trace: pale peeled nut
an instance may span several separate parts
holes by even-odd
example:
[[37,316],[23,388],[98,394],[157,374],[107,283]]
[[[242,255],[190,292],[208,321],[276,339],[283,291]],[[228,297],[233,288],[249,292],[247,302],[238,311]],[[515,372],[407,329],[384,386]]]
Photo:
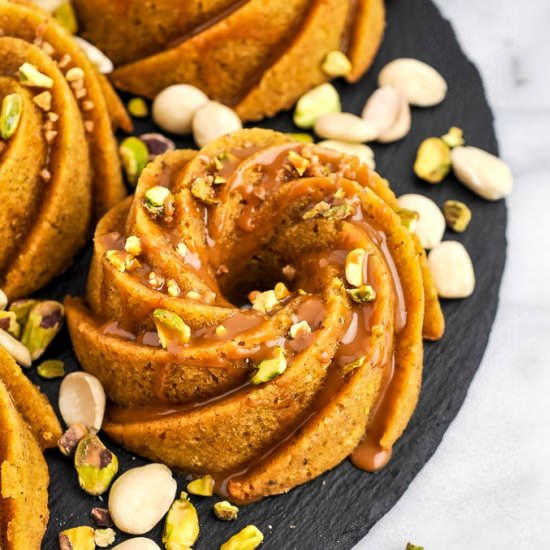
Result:
[[441,242],[445,230],[446,224],[444,216],[437,204],[432,200],[422,195],[416,194],[405,194],[398,198],[399,207],[417,212],[419,216],[415,232],[424,248],[429,249],[433,248]]
[[147,532],[160,522],[169,509],[175,497],[177,488],[177,482],[172,476],[171,470],[163,464],[155,463],[131,469],[122,474],[112,485],[109,496],[108,506],[111,517],[117,528],[126,533],[140,535]]
[[447,85],[444,79],[439,72],[429,65],[419,60],[411,58],[399,58],[387,64],[381,71],[378,78],[379,86],[392,86],[402,92],[410,105],[421,107],[428,107],[437,105],[445,99],[447,91]]
[[445,298],[464,298],[470,296],[473,292],[475,288],[475,274],[471,259],[465,247],[459,241],[445,241],[436,246],[429,254],[428,261],[433,280],[440,297]]
[[375,91],[369,98],[366,103],[361,116],[364,121],[376,132],[376,139],[391,129],[396,122],[400,114],[403,101],[402,95],[394,88],[390,86],[383,86]]
[[242,129],[242,123],[238,115],[230,108],[220,103],[214,101],[210,101],[196,111],[192,121],[193,135],[195,141],[199,147],[203,147],[213,140],[218,138],[225,134]]
[[24,367],[30,367],[32,364],[32,360],[30,352],[23,344],[14,338],[4,330],[0,329],[0,347],[3,347],[15,360],[19,364]]
[[354,143],[344,141],[332,140],[327,140],[317,143],[318,146],[337,151],[348,155],[352,155],[357,157],[370,168],[373,170],[375,169],[375,159],[373,150],[368,146],[364,144]]
[[322,138],[359,143],[375,140],[377,136],[377,130],[368,125],[362,118],[350,113],[329,113],[320,117],[315,124],[314,129],[315,133]]
[[112,548],[112,550],[161,550],[159,546],[155,542],[150,539],[143,537],[136,537],[125,541],[119,544]]
[[60,387],[59,396],[59,406],[62,417],[67,426],[78,423],[82,424],[90,430],[99,431],[102,425],[105,410],[106,398],[102,384],[97,378],[88,373],[78,371],[67,375],[63,380]]
[[161,91],[155,98],[152,105],[152,116],[154,121],[161,129],[174,134],[183,135],[190,134],[192,130],[192,121],[194,116],[198,109],[208,103],[209,99],[201,90],[190,85],[184,84],[176,84],[168,87]]
[[452,168],[457,178],[470,189],[480,196],[488,200],[496,201],[510,194],[513,188],[513,175],[507,164],[499,158],[477,147],[468,146],[452,148],[451,156]]
[[101,74],[108,74],[114,71],[114,67],[113,62],[100,50],[95,46],[83,38],[76,36],[74,38],[82,49],[88,58]]
[[403,94],[399,91],[400,105],[400,109],[395,122],[390,128],[379,136],[378,136],[377,141],[381,143],[391,143],[403,139],[409,132],[411,128],[411,110],[408,102]]

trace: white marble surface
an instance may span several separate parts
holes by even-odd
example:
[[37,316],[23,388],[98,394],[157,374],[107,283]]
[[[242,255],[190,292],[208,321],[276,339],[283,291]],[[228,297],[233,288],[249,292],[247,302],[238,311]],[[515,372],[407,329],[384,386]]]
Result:
[[539,550],[550,548],[550,362],[547,353],[550,337],[550,246],[546,235],[546,220],[550,219],[550,44],[548,29],[550,23],[550,2],[546,0],[435,0],[444,14],[452,22],[463,48],[481,71],[490,101],[494,109],[502,156],[511,166],[515,175],[515,189],[509,200],[509,254],[501,294],[501,302],[488,349],[462,409],[436,452],[395,507],[371,531],[355,550],[404,550],[407,540],[423,546],[428,550],[503,549]]

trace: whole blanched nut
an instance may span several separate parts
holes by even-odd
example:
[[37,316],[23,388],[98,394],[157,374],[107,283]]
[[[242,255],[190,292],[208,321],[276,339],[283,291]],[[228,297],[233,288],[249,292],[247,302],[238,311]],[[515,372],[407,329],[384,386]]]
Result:
[[209,99],[201,90],[190,85],[184,84],[178,84],[167,87],[163,90],[155,97],[152,107],[152,114],[154,122],[161,128],[166,131],[179,135],[186,135],[191,133],[192,129],[192,121],[195,114],[199,108],[208,103]]
[[160,548],[153,540],[142,537],[136,537],[123,542],[112,548],[112,550],[160,550]]
[[436,246],[430,253],[428,257],[428,262],[439,297],[453,299],[466,298],[472,294],[475,288],[475,274],[471,259],[467,251],[461,243],[456,241],[445,241]]
[[212,141],[226,134],[242,129],[242,123],[238,115],[230,108],[220,103],[214,101],[210,101],[197,110],[194,115],[192,122],[193,136],[195,141],[199,147],[203,147]]
[[441,242],[445,231],[446,224],[444,216],[437,204],[430,199],[422,195],[416,194],[406,194],[399,197],[398,202],[400,208],[419,213],[419,218],[416,227],[415,232],[424,248],[431,249]]

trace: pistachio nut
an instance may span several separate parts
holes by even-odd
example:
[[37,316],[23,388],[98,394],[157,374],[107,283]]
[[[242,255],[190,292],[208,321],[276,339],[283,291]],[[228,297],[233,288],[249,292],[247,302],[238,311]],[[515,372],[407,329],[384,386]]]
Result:
[[179,499],[174,501],[169,510],[165,520],[162,542],[167,550],[175,550],[190,549],[196,541],[200,533],[198,513],[192,503],[188,499],[186,493],[182,492]]
[[124,247],[127,252],[133,256],[138,257],[142,252],[141,239],[135,235],[131,235],[126,239]]
[[10,138],[17,130],[21,116],[23,103],[20,95],[16,93],[5,95],[2,101],[2,105],[0,113],[0,137],[5,140]]
[[76,16],[74,9],[70,0],[64,0],[58,6],[53,13],[53,16],[60,25],[67,30],[70,34],[76,34],[78,31],[78,24]]
[[252,305],[252,309],[261,313],[268,313],[272,311],[279,303],[274,290],[267,290],[269,291],[262,292],[255,294],[251,301]]
[[290,327],[289,331],[289,335],[291,339],[296,339],[311,334],[312,330],[309,324],[306,320],[302,320],[302,321],[295,323]]
[[354,287],[359,287],[366,283],[365,277],[366,263],[368,256],[366,250],[359,248],[357,248],[350,251],[347,255],[345,261],[345,274],[347,282]]
[[214,478],[210,475],[205,475],[205,476],[195,479],[187,484],[187,491],[191,494],[201,496],[209,497],[213,495],[214,485]]
[[118,250],[108,250],[105,254],[106,259],[115,269],[121,273],[125,273],[126,271],[130,271],[140,266],[139,261],[135,257],[128,253],[124,251]]
[[366,359],[365,355],[349,363],[345,364],[342,368],[343,375],[344,374],[346,374],[361,367],[365,364],[366,360]]
[[411,109],[403,93],[399,91],[400,109],[394,124],[387,130],[378,136],[377,141],[381,143],[391,143],[403,139],[409,132],[411,128]]
[[94,533],[94,529],[89,526],[80,526],[69,529],[60,532],[58,536],[58,541],[60,550],[95,550]]
[[354,143],[336,140],[325,140],[318,143],[318,146],[337,151],[348,155],[357,157],[366,165],[373,170],[375,169],[374,151],[368,146],[364,144]]
[[149,114],[149,110],[147,102],[143,98],[139,97],[133,97],[128,101],[127,105],[127,109],[131,116],[138,118],[146,118]]
[[87,427],[90,430],[96,432],[100,430],[102,425],[104,415],[106,400],[105,392],[101,383],[97,378],[90,374],[80,371],[68,374],[63,380],[60,387],[58,403],[61,415],[66,425],[69,426],[80,423]]
[[0,288],[0,310],[4,310],[7,306],[9,301],[8,302],[8,298],[4,291],[3,292]]
[[430,249],[437,245],[442,240],[446,225],[444,216],[437,204],[432,200],[422,195],[416,194],[405,194],[398,198],[398,204],[400,208],[417,212],[419,216],[415,232],[424,248]]
[[115,454],[110,451],[101,441],[97,435],[90,434],[83,437],[77,445],[74,457],[74,462],[78,477],[79,484],[82,489],[89,494],[96,496],[101,495],[107,491],[113,479],[118,471],[118,460]]
[[112,548],[112,550],[160,550],[159,546],[155,542],[150,539],[142,537],[136,537],[125,541]]
[[460,201],[449,200],[444,203],[444,215],[448,226],[454,231],[460,233],[464,232],[467,228],[471,220],[472,216],[471,210],[469,208],[466,204]]
[[414,166],[414,171],[417,177],[432,184],[439,183],[449,174],[451,167],[451,151],[448,145],[440,138],[432,137],[423,141],[419,147]]
[[324,59],[321,66],[322,70],[328,77],[333,78],[346,76],[352,71],[352,63],[344,52],[340,50],[333,50],[328,53]]
[[148,161],[149,152],[147,147],[143,141],[135,136],[131,136],[123,140],[119,146],[119,154],[121,161],[128,183],[132,186],[136,185],[140,175]]
[[253,525],[249,525],[234,535],[227,541],[221,545],[220,550],[253,550],[263,543],[264,537],[261,531]]
[[21,327],[17,320],[16,314],[12,311],[8,311],[0,310],[0,328],[8,333],[15,338],[19,338],[21,333]]
[[290,151],[288,154],[288,160],[297,172],[299,176],[303,176],[310,164],[310,161],[304,157],[294,151]]
[[21,326],[25,325],[30,312],[37,303],[38,305],[38,300],[32,299],[23,299],[12,302],[9,307],[9,311],[11,311],[15,313],[17,321]]
[[195,141],[199,147],[203,147],[212,141],[226,134],[242,129],[242,123],[237,113],[225,105],[214,101],[209,101],[195,112],[192,122],[193,136]]
[[101,74],[108,74],[114,71],[114,64],[104,53],[95,46],[86,40],[76,35],[74,38],[91,62]]
[[283,347],[277,346],[274,350],[272,358],[263,360],[256,366],[257,370],[250,380],[250,384],[257,385],[262,384],[270,381],[282,374],[287,369],[287,362]]
[[424,550],[424,546],[415,545],[415,544],[408,542],[406,548],[406,550]]
[[149,531],[160,522],[163,517],[168,511],[176,495],[177,483],[168,467],[162,464],[154,463],[130,469],[117,478],[111,487],[108,504],[110,515],[116,527],[126,533],[140,535]]
[[149,162],[158,156],[167,152],[175,150],[176,147],[174,142],[166,137],[159,133],[147,133],[139,136],[146,146],[149,154],[148,158]]
[[154,122],[162,129],[173,134],[182,135],[190,134],[192,130],[192,121],[194,116],[198,109],[208,103],[209,99],[202,91],[197,88],[187,84],[176,84],[168,87],[161,91],[155,98],[152,105],[152,114]]
[[456,147],[464,145],[463,131],[461,128],[453,126],[449,130],[446,134],[442,135],[441,138],[448,146],[448,147],[452,149]]
[[59,440],[57,445],[62,454],[66,456],[72,456],[79,442],[89,433],[87,428],[83,424],[77,423],[71,425],[62,435]]
[[488,200],[496,201],[510,194],[513,187],[513,176],[509,166],[499,158],[487,152],[475,147],[469,146],[465,147],[455,147],[452,151],[451,155],[453,171],[457,179],[478,195]]
[[48,88],[53,88],[53,80],[48,76],[40,72],[37,67],[25,61],[18,69],[19,81],[24,85],[29,87]]
[[435,286],[440,297],[454,299],[469,297],[475,289],[475,274],[471,259],[467,251],[461,243],[456,241],[446,241],[439,244],[429,253],[428,262]]
[[402,208],[397,208],[396,212],[400,218],[402,225],[406,227],[409,232],[414,234],[417,228],[419,217],[419,213],[413,210]]
[[361,117],[373,130],[377,138],[392,128],[396,122],[401,110],[403,98],[399,91],[391,86],[384,86],[377,89],[368,99],[363,109]]
[[341,102],[340,97],[335,87],[329,83],[325,83],[311,90],[301,97],[296,104],[293,119],[296,126],[304,129],[313,128],[318,119],[323,115],[330,113],[337,113],[341,111]]
[[231,521],[236,520],[238,516],[239,508],[229,502],[224,500],[214,503],[213,509],[215,516],[219,519],[225,521]]
[[354,302],[359,303],[368,303],[374,301],[376,298],[376,292],[374,288],[370,285],[365,284],[360,286],[356,288],[346,290],[347,293]]
[[116,532],[111,528],[104,528],[100,529],[95,529],[94,534],[94,539],[96,546],[102,548],[106,548],[110,546],[115,542],[116,536]]
[[29,351],[20,341],[16,339],[3,329],[0,329],[0,347],[3,347],[14,359],[19,364],[24,367],[30,367],[32,364],[32,359]]
[[37,368],[37,372],[39,376],[45,379],[50,379],[61,378],[65,376],[65,366],[63,361],[59,360],[51,359],[52,360],[47,360],[40,363]]
[[104,528],[113,526],[113,523],[107,508],[98,507],[94,507],[91,511],[90,515],[94,524],[98,527]]
[[189,342],[191,335],[191,329],[177,314],[169,310],[157,308],[153,313],[153,320],[156,327],[161,344],[163,349],[168,349],[169,344],[172,343],[179,345],[183,345]]
[[64,319],[64,309],[61,303],[54,301],[45,301],[37,303],[30,311],[25,324],[21,341],[24,346],[30,351],[32,359],[35,360],[41,356],[60,330]]
[[399,58],[387,64],[381,71],[378,78],[378,82],[379,86],[389,85],[401,91],[405,96],[409,104],[420,107],[427,107],[436,105],[443,101],[447,93],[447,85],[441,74],[429,65],[416,59],[408,58]]
[[286,135],[293,141],[297,142],[306,143],[313,143],[313,138],[310,134],[304,133],[287,133]]
[[218,203],[215,192],[213,186],[208,183],[205,179],[199,177],[194,180],[191,186],[191,194],[198,200],[204,204],[209,205],[214,205]]
[[315,124],[314,130],[317,135],[326,139],[346,141],[356,143],[360,143],[375,140],[378,136],[378,131],[365,122],[362,118],[350,113],[331,113],[320,116]]
[[276,282],[274,289],[275,297],[276,297],[278,301],[282,301],[290,296],[290,292],[287,286],[282,282],[278,282],[277,284]]
[[154,186],[147,190],[144,196],[143,203],[144,208],[154,217],[160,217],[164,216],[165,210],[165,205],[168,199],[169,199],[173,196],[168,188],[161,186]]

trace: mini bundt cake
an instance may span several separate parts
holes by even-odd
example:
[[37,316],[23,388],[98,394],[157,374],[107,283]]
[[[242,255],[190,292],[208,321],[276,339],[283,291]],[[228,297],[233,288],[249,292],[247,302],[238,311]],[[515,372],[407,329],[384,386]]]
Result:
[[443,317],[426,270],[424,252],[396,213],[397,202],[386,182],[356,158],[310,144],[295,143],[283,134],[253,128],[218,139],[199,151],[175,151],[158,158],[143,171],[135,194],[110,211],[98,224],[86,301],[69,297],[65,306],[74,349],[84,369],[100,378],[112,403],[104,429],[109,436],[133,452],[194,474],[213,474],[218,489],[234,501],[245,503],[286,491],[323,473],[353,453],[355,463],[372,471],[384,465],[415,408],[421,381],[423,335],[437,339],[443,332]]
[[[99,217],[123,198],[125,193],[112,125],[122,124],[128,127],[129,121],[112,93],[106,102],[104,93],[111,85],[102,80],[73,38],[52,18],[36,8],[22,4],[2,1],[0,5],[0,100],[2,104],[0,156],[0,286],[11,299],[26,295],[41,287],[66,267],[69,261],[86,240],[93,214]],[[118,115],[112,124],[109,117],[108,106]]]
[[346,78],[351,82],[357,81],[371,64],[381,42],[385,24],[384,0],[208,0],[142,2],[138,0],[76,0],[74,4],[78,15],[82,35],[104,51],[118,66],[112,76],[113,81],[120,89],[151,98],[171,84],[186,83],[202,89],[209,97],[233,107],[244,120],[257,120],[291,107],[304,92],[330,79],[321,68],[328,52],[343,50],[351,60],[352,69]]

